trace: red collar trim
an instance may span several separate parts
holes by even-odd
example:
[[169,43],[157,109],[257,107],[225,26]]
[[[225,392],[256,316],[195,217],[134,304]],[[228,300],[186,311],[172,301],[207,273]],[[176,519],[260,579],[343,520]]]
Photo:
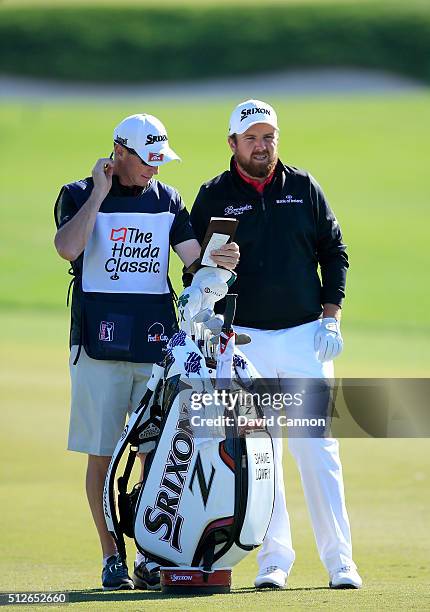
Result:
[[264,189],[271,181],[274,174],[274,170],[262,183],[257,180],[249,177],[243,174],[238,165],[234,160],[235,168],[239,175],[246,183],[250,184],[253,188],[257,190],[258,193],[263,193]]

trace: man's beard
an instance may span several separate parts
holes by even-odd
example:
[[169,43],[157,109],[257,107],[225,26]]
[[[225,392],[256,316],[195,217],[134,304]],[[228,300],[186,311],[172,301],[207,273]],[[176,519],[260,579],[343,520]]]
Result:
[[267,178],[273,171],[276,165],[277,161],[277,154],[272,157],[268,154],[266,161],[258,161],[251,158],[250,160],[244,159],[237,151],[234,156],[237,163],[250,177],[257,178]]

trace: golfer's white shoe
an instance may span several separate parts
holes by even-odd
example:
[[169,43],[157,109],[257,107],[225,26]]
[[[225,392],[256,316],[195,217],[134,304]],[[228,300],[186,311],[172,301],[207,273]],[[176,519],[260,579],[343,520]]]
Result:
[[356,569],[349,566],[343,566],[336,571],[331,574],[330,577],[329,587],[333,589],[358,589],[362,587],[362,580]]
[[256,577],[254,583],[255,587],[260,589],[264,588],[281,589],[285,588],[288,575],[280,568],[276,566],[269,566],[260,571]]

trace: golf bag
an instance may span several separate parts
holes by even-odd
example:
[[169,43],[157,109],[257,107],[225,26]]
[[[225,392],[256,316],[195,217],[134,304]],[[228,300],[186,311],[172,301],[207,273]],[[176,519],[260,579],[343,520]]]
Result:
[[[112,456],[104,487],[104,513],[108,528],[117,542],[119,552],[125,560],[124,534],[134,539],[138,550],[161,565],[202,567],[207,571],[222,567],[232,567],[263,541],[272,515],[274,496],[274,467],[272,441],[259,406],[251,401],[258,375],[252,366],[234,345],[235,335],[229,321],[218,336],[217,357],[207,355],[204,347],[209,347],[207,333],[204,341],[181,330],[170,339],[164,363],[155,365],[144,398],[129,420]],[[143,480],[128,491],[128,483],[135,458],[141,443],[154,442],[155,446],[146,457]],[[123,475],[117,479],[118,496],[115,490],[116,472],[127,446],[129,453]],[[220,372],[229,375],[220,379]]]

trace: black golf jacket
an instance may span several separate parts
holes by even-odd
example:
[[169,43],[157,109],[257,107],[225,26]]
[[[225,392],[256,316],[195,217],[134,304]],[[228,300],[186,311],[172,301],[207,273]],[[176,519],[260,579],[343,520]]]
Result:
[[295,326],[315,320],[321,315],[323,303],[332,303],[341,306],[345,293],[346,271],[348,267],[348,258],[339,225],[327,202],[320,186],[309,173],[278,161],[272,181],[266,186],[262,195],[239,176],[232,158],[229,169],[201,186],[191,212],[191,222],[197,238],[201,243],[211,217],[236,217],[239,223],[235,239],[240,248],[240,261],[236,270],[238,277],[230,292],[238,294],[235,322],[239,325],[262,329],[281,329]]

